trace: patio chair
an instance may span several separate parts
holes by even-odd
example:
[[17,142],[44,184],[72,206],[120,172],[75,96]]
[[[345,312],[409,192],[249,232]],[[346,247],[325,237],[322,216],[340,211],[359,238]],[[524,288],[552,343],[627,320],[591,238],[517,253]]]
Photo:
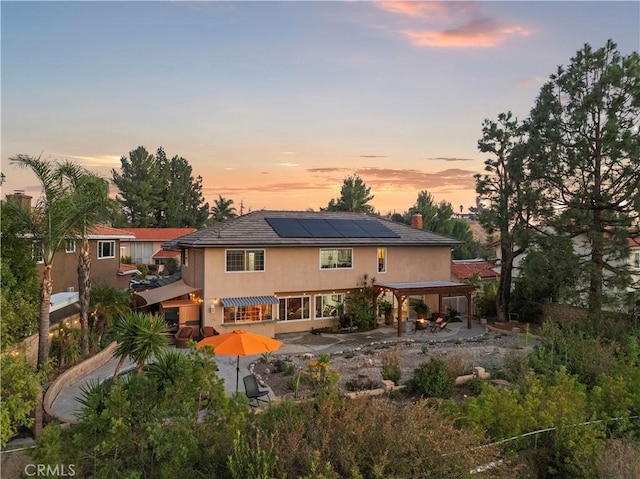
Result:
[[200,328],[201,337],[204,338],[218,335],[220,334],[214,327],[210,326],[204,326]]
[[194,333],[194,329],[190,326],[185,326],[178,329],[177,333],[175,334],[176,346],[178,348],[186,348],[187,342],[193,339]]
[[[257,402],[256,406],[260,406],[260,401],[266,403],[270,402],[269,391],[267,390],[261,390],[255,375],[252,374],[244,377],[243,378],[246,396],[249,398],[250,405],[253,400]],[[267,400],[261,399],[266,396]]]
[[447,327],[448,321],[446,320],[440,321],[442,322],[437,323],[437,328],[436,332],[443,331],[452,331]]

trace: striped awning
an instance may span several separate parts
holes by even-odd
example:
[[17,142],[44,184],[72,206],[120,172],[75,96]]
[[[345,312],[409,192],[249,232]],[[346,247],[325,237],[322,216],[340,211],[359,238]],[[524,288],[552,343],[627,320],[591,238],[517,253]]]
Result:
[[223,298],[221,300],[223,307],[238,307],[259,305],[268,304],[278,304],[279,300],[274,296],[251,296],[247,297]]

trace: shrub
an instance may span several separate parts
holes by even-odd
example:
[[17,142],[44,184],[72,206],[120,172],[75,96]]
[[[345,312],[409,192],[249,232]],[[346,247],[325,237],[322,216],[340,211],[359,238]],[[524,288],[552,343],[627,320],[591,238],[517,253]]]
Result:
[[289,376],[293,375],[295,372],[295,365],[291,362],[278,359],[275,364],[276,365],[276,369],[284,374],[284,375]]
[[256,433],[254,444],[250,444],[245,435],[242,435],[238,430],[233,442],[233,454],[228,457],[227,463],[233,479],[243,479],[247,478],[258,479],[269,479],[273,477],[272,472],[274,471],[278,458],[273,449],[273,440],[271,437],[267,449],[262,449],[260,442],[260,435],[257,430]]
[[452,395],[455,382],[455,378],[451,373],[447,365],[443,360],[433,358],[427,363],[423,364],[415,370],[412,378],[407,385],[410,390],[415,393],[430,397],[444,398],[448,398]]
[[397,351],[393,350],[384,354],[381,356],[382,364],[382,369],[381,371],[383,380],[389,380],[393,381],[395,385],[399,385],[402,373],[400,365],[400,358]]
[[[255,415],[259,428],[267,434],[273,434],[274,447],[279,457],[273,477],[308,478],[421,478],[466,477],[472,467],[495,460],[498,455],[494,446],[471,451],[473,447],[483,443],[483,438],[468,430],[456,428],[453,419],[445,417],[421,400],[417,404],[394,402],[378,398],[364,398],[351,400],[335,395],[296,404],[289,402],[271,405],[263,414]],[[493,478],[499,477],[499,467],[491,472]]]

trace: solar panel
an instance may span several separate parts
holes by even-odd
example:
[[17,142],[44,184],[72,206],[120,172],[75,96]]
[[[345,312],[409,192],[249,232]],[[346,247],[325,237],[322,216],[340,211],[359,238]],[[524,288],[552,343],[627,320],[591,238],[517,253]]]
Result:
[[298,220],[294,218],[264,218],[279,237],[296,238],[312,238],[311,234],[299,224]]
[[336,227],[331,219],[321,219],[315,218],[313,219],[306,218],[302,219],[298,219],[298,221],[302,227],[310,233],[313,238],[337,238],[344,237],[339,227]]
[[399,238],[399,235],[394,232],[379,222],[375,220],[365,220],[357,219],[353,221],[365,231],[371,234],[372,237],[377,238]]
[[344,236],[348,238],[369,238],[373,236],[363,229],[352,219],[345,219],[341,220],[333,220],[339,223],[339,227]]
[[264,218],[268,223],[280,237],[293,238],[397,238],[400,236],[395,233],[384,225],[375,220],[330,218]]

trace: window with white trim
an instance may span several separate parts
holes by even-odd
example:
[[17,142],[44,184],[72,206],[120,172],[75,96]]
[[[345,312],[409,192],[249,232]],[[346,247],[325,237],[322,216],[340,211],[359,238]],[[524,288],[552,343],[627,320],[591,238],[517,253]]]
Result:
[[279,318],[281,321],[292,320],[310,319],[310,296],[302,296],[300,297],[294,297],[280,298],[279,303]]
[[272,320],[272,304],[261,304],[259,305],[233,307],[224,307],[224,323],[254,322]]
[[377,248],[377,272],[380,273],[385,273],[387,269],[387,249],[385,248]]
[[634,263],[633,261],[634,266],[636,269],[640,269],[640,252],[635,252],[634,255]]
[[328,269],[353,268],[353,250],[350,248],[335,248],[331,249],[327,248],[320,248],[320,269]]
[[98,259],[115,258],[115,243],[114,239],[109,241],[97,241],[97,250],[98,248],[97,255]]
[[65,253],[75,253],[76,249],[76,240],[74,239],[66,239],[65,242]]
[[44,263],[42,242],[38,241],[33,241],[31,247],[31,256],[33,260],[37,263]]
[[265,250],[226,250],[226,272],[238,272],[261,271],[265,270]]
[[338,317],[340,314],[344,304],[344,293],[335,294],[315,295],[315,318],[329,318]]

